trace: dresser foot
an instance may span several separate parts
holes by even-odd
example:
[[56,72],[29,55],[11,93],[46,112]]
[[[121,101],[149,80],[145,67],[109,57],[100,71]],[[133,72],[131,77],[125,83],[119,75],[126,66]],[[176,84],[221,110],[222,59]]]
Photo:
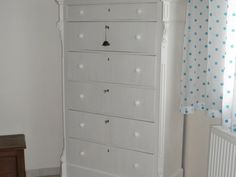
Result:
[[67,166],[66,159],[65,150],[64,150],[62,155],[61,158],[61,177],[68,177],[67,174]]

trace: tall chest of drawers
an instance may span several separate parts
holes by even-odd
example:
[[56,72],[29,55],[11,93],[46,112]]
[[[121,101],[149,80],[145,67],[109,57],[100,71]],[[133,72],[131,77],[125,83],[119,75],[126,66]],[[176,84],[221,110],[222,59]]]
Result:
[[181,163],[182,133],[182,118],[179,112],[178,103],[180,68],[184,19],[184,3],[179,0],[169,0],[163,1],[155,0],[58,0],[60,8],[60,20],[58,24],[61,34],[63,52],[63,79],[64,147],[62,158],[62,177],[182,177]]

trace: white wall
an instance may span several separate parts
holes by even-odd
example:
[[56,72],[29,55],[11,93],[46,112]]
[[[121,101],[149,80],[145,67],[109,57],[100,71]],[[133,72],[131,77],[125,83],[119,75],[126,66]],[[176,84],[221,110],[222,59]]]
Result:
[[56,24],[58,12],[57,6],[54,0],[1,0],[0,5],[0,134],[4,134],[25,133],[27,142],[26,159],[26,169],[33,169],[58,167],[62,146],[62,125],[61,102],[61,82],[60,43]]
[[185,165],[185,177],[207,177],[208,156],[209,144],[210,126],[217,125],[221,123],[221,120],[217,119],[211,119],[207,116],[205,112],[195,112],[194,114],[188,117],[186,124],[186,134]]

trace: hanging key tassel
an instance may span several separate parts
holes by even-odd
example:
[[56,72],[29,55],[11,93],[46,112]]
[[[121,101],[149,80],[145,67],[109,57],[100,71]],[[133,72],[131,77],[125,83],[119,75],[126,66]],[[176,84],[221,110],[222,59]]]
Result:
[[109,26],[106,25],[105,28],[105,40],[102,44],[102,46],[110,46],[110,44],[107,39],[107,30],[109,30]]

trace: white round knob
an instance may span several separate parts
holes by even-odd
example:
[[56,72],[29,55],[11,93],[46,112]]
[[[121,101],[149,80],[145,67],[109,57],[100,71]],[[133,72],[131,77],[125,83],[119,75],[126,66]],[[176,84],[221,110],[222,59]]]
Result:
[[140,133],[138,132],[134,132],[134,136],[136,137],[140,137]]
[[141,10],[143,9],[137,9],[137,14],[140,15],[141,15],[143,11]]
[[82,38],[80,39],[84,38],[84,34],[80,33],[82,34],[79,34],[79,38]]
[[80,94],[80,98],[83,99],[84,98],[84,94]]
[[137,169],[141,166],[137,163],[136,163],[132,166],[136,169]]
[[138,106],[141,104],[139,100],[137,100],[136,102],[135,100],[135,105]]
[[79,64],[79,68],[82,69],[84,68],[84,65],[83,64]]
[[80,155],[83,156],[85,155],[85,152],[81,151],[83,152],[80,152]]
[[80,127],[82,128],[85,127],[85,123],[80,123]]
[[140,73],[141,71],[141,69],[139,68],[137,68],[135,69],[136,73]]
[[80,12],[80,15],[83,15],[84,14],[84,10],[80,10],[79,14]]
[[141,35],[136,35],[135,39],[136,37],[136,40],[140,40],[141,39]]

